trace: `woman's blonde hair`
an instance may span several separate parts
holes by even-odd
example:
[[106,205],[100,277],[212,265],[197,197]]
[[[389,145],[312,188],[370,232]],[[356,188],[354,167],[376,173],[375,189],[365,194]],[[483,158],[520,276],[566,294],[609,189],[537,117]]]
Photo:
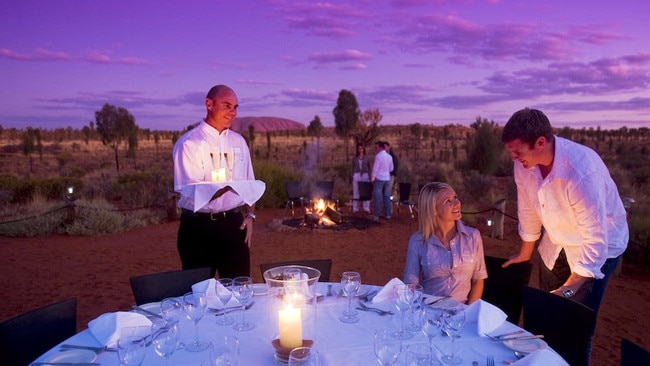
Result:
[[441,182],[432,182],[423,186],[423,187],[419,193],[418,201],[419,223],[419,230],[422,234],[425,240],[428,240],[434,233],[437,228],[435,217],[437,216],[436,203],[437,196],[440,191],[444,189],[453,189],[449,184]]

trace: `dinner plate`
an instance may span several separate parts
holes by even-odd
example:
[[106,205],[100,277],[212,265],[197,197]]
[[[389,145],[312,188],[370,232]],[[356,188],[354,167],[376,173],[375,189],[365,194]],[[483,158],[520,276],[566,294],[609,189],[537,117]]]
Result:
[[512,339],[503,341],[504,345],[514,351],[522,352],[527,354],[540,349],[544,349],[548,347],[547,343],[541,339]]
[[77,363],[88,363],[93,362],[96,358],[96,353],[92,351],[88,350],[78,349],[71,349],[69,350],[61,351],[47,358],[44,362]]
[[151,302],[153,303],[148,303],[140,305],[139,307],[145,310],[152,312],[156,314],[160,314],[161,311],[160,306],[160,302]]
[[256,283],[258,284],[253,284],[253,295],[256,296],[260,296],[267,295],[268,293],[267,285],[263,283]]

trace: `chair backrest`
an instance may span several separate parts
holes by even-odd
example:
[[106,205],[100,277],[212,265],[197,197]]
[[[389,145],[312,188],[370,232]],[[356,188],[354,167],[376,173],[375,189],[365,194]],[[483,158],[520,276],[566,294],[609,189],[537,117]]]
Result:
[[332,259],[306,259],[304,260],[298,260],[260,264],[260,268],[262,276],[266,270],[277,267],[289,265],[300,265],[315,268],[322,272],[318,282],[330,282],[330,276],[332,263]]
[[317,181],[316,183],[315,196],[314,194],[312,198],[320,198],[328,200],[331,200],[333,196],[334,182],[335,181]]
[[572,300],[538,289],[526,286],[522,289],[523,299],[523,328],[534,334],[544,334],[544,339],[568,364],[577,366],[588,365],[589,361],[586,351],[591,341],[592,336],[595,330],[596,318],[595,312],[588,307]]
[[399,193],[399,201],[402,202],[410,202],[411,184],[411,183],[400,182],[398,185]]
[[368,201],[372,199],[373,191],[373,183],[369,182],[360,181],[359,183],[358,181],[359,196],[359,200],[362,201]]
[[302,198],[301,187],[301,182],[299,181],[288,181],[285,185],[287,196],[289,200],[297,200],[301,198]]
[[191,291],[191,286],[196,283],[204,280],[210,278],[210,267],[192,269],[171,271],[131,277],[129,280],[136,304],[140,305],[152,302],[157,302],[168,297],[177,297]]
[[38,357],[53,347],[76,334],[77,310],[77,298],[69,298],[62,301],[38,308],[4,321],[0,325],[0,364],[20,366],[28,365]]
[[507,259],[490,256],[485,256],[485,262],[488,274],[488,278],[485,281],[482,299],[498,307],[506,313],[508,317],[507,320],[515,325],[519,323],[522,307],[522,288],[526,285],[528,285],[532,270],[532,264],[529,262],[523,262],[510,265],[504,268],[501,266]]
[[629,366],[646,365],[650,365],[650,352],[627,338],[623,337],[621,340],[621,349],[620,354],[621,358],[620,362],[620,366]]

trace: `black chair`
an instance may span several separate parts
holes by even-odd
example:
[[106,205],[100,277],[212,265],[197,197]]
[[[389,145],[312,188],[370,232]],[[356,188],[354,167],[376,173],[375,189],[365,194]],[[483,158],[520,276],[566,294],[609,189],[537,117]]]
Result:
[[302,209],[308,200],[302,195],[301,182],[299,181],[290,181],[285,183],[285,187],[287,196],[287,200],[285,203],[285,210],[283,216],[286,216],[286,212],[289,207],[291,207],[291,212],[292,218],[294,215],[294,206],[298,203]]
[[621,349],[620,354],[621,358],[620,362],[620,366],[629,366],[646,365],[650,365],[650,352],[627,338],[623,337],[621,340]]
[[397,216],[401,215],[400,214],[400,206],[407,206],[409,210],[411,218],[415,218],[414,211],[416,211],[415,207],[415,203],[411,199],[411,183],[400,182],[398,185],[399,197],[397,201]]
[[360,181],[359,183],[358,181],[359,198],[357,199],[352,198],[352,201],[358,201],[360,205],[362,201],[372,201],[373,195],[373,183],[369,182]]
[[0,325],[0,364],[17,366],[28,365],[38,357],[58,344],[76,334],[77,310],[77,298],[69,298],[58,302],[38,308],[4,321]]
[[482,299],[498,307],[508,315],[507,320],[512,323],[518,325],[522,309],[522,288],[526,285],[528,285],[532,270],[532,264],[528,262],[515,263],[505,268],[500,267],[508,259],[489,256],[485,256],[485,262],[488,274],[488,278],[485,281]]
[[312,198],[319,198],[330,202],[334,202],[335,206],[335,209],[338,209],[338,200],[333,197],[334,187],[334,181],[317,181],[315,186],[315,190],[313,194],[312,193]]
[[330,278],[331,269],[332,263],[332,259],[308,259],[304,260],[299,260],[279,262],[270,263],[266,263],[260,264],[260,268],[262,275],[269,269],[282,266],[291,265],[300,265],[314,268],[319,270],[321,273],[319,280],[319,282],[329,282]]
[[543,334],[545,341],[572,366],[589,365],[589,357],[586,352],[595,330],[596,318],[596,313],[588,307],[572,300],[538,289],[526,286],[522,289],[523,301],[523,328],[534,334]]
[[136,304],[140,305],[153,302],[157,302],[168,297],[179,297],[190,291],[192,285],[211,277],[209,266],[203,268],[171,271],[131,277],[129,280]]

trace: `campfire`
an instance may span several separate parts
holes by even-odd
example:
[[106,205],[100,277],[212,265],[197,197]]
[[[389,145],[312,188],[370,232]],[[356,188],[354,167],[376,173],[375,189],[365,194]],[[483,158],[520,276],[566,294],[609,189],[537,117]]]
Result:
[[312,228],[320,226],[333,226],[342,222],[342,215],[337,211],[335,205],[331,202],[326,202],[324,199],[320,198],[314,200],[314,204],[310,207],[305,207],[304,221],[301,226],[306,226]]

